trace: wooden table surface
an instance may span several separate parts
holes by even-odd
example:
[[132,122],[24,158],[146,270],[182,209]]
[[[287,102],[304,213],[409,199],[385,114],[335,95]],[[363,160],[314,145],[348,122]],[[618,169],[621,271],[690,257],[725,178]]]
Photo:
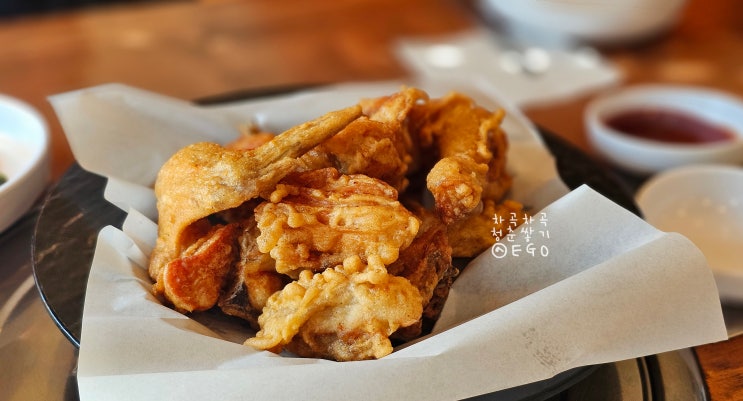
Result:
[[[392,50],[397,38],[459,32],[477,25],[480,20],[467,2],[451,0],[333,0],[310,2],[299,0],[202,0],[188,1],[139,2],[47,14],[0,19],[0,93],[20,98],[40,110],[50,125],[52,140],[52,176],[57,180],[73,161],[70,149],[46,99],[49,95],[109,82],[119,82],[184,99],[195,99],[234,91],[289,85],[400,78],[408,74]],[[695,84],[718,88],[743,97],[743,2],[736,0],[691,0],[680,21],[670,32],[643,43],[599,50],[623,72],[624,84],[650,82]],[[725,342],[696,348],[713,401],[743,399],[743,335]],[[593,95],[525,110],[532,121],[560,135],[589,154],[593,154],[582,125],[582,110]]]

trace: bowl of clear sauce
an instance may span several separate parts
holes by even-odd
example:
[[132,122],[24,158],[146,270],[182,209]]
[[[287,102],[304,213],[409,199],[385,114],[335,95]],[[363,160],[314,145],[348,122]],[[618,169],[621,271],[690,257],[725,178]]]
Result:
[[642,185],[636,194],[636,202],[646,220],[655,227],[663,231],[680,233],[693,242],[704,254],[716,280],[721,300],[730,303],[743,304],[743,167],[724,165],[690,165],[668,170],[655,175]]
[[652,174],[671,168],[692,164],[714,163],[719,164],[743,164],[743,101],[731,95],[711,89],[687,86],[657,85],[642,85],[626,87],[599,97],[587,105],[585,116],[585,124],[589,140],[598,153],[613,164],[629,172],[641,174]]

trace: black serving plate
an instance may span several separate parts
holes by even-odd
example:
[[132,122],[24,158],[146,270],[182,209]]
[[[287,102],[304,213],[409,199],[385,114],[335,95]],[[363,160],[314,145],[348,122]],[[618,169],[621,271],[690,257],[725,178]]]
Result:
[[77,348],[80,344],[80,340],[83,306],[88,276],[99,230],[109,224],[120,228],[127,214],[103,198],[103,192],[106,182],[105,178],[83,170],[79,165],[74,164],[50,191],[39,214],[32,241],[32,262],[36,285],[40,293],[42,300],[54,321],[64,334]]
[[[50,191],[40,212],[32,242],[32,261],[36,284],[42,299],[54,321],[63,333],[76,347],[80,347],[83,307],[87,282],[98,234],[101,228],[110,225],[120,228],[127,214],[102,198],[107,179],[86,171],[75,163]],[[639,215],[631,190],[622,178],[572,145],[541,127],[539,131],[547,146],[556,159],[560,176],[571,189],[586,184],[623,207]],[[544,400],[580,381],[593,371],[592,367],[583,367],[564,372],[551,379],[474,398],[480,400]],[[226,98],[211,98],[200,102],[204,104],[216,104]]]

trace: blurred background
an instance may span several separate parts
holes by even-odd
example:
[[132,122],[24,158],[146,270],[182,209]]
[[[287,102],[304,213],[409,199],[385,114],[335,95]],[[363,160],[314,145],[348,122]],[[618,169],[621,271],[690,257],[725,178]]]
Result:
[[[0,94],[21,100],[37,110],[50,129],[50,185],[58,181],[71,168],[75,159],[48,100],[48,96],[112,82],[117,82],[185,100],[224,99],[339,82],[403,79],[420,76],[443,79],[476,78],[493,86],[518,105],[533,122],[588,155],[602,159],[590,140],[583,117],[589,102],[617,88],[640,84],[689,85],[722,91],[736,98],[743,97],[743,0],[289,0],[0,0]],[[0,374],[0,393],[16,391],[14,400],[37,399],[76,399],[60,390],[75,385],[76,350],[54,326],[32,286],[28,248],[34,222],[28,217],[22,227],[27,238],[0,237],[0,248],[13,257],[0,258],[0,306],[24,289],[18,297],[32,306],[25,312],[3,307],[0,314],[12,323],[0,336],[0,351],[16,357],[16,365],[4,365],[13,375],[10,380]],[[743,336],[737,340],[696,349],[713,401],[743,399],[741,383],[725,379],[743,376]]]
[[29,14],[33,14],[57,12],[65,10],[70,10],[93,6],[118,3],[140,3],[154,1],[152,0],[24,0],[4,0],[0,2],[0,16],[5,17],[11,17]]
[[[607,87],[647,82],[695,84],[743,95],[743,76],[738,55],[743,54],[743,3],[733,0],[669,0],[648,2],[536,1],[372,0],[298,1],[294,0],[80,1],[0,1],[0,92],[25,100],[41,111],[50,124],[53,146],[52,177],[59,177],[73,159],[46,99],[49,95],[109,82],[120,82],[184,99],[196,99],[238,90],[359,80],[389,79],[432,73],[421,57],[410,57],[435,44],[454,44],[481,55],[462,68],[448,71],[460,75],[482,74],[499,86],[531,81],[533,87],[514,91],[514,96],[528,95],[522,107],[535,122],[558,133],[589,154],[593,152],[586,139],[581,115],[588,100]],[[533,74],[531,67],[559,66],[564,53],[544,53],[567,49],[576,61],[596,67],[601,76]],[[569,19],[564,7],[577,5],[596,13],[582,16],[583,25]],[[533,99],[551,85],[556,85],[548,102]],[[663,19],[651,30],[646,19],[632,20],[649,14]],[[557,87],[571,86],[583,90],[561,93]],[[488,64],[498,55],[499,66]],[[551,74],[563,73],[559,68],[551,68]],[[513,75],[498,76],[509,68]],[[478,34],[463,39],[474,30]]]

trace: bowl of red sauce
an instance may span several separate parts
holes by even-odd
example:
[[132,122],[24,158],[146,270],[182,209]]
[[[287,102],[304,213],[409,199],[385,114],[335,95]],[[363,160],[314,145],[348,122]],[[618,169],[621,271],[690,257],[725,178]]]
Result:
[[737,164],[743,163],[743,100],[725,93],[701,87],[658,85],[642,85],[623,88],[599,97],[586,106],[585,123],[589,139],[596,151],[610,162],[627,171],[640,174],[650,174],[685,165],[706,163]]

